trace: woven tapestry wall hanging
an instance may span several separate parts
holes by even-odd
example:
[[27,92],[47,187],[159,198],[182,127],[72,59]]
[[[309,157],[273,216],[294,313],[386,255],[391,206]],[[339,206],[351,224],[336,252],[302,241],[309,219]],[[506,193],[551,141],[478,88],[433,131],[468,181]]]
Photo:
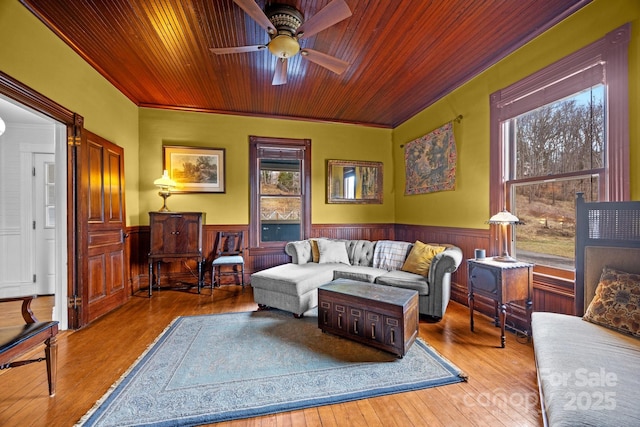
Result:
[[456,160],[457,156],[452,121],[441,127],[405,145],[404,151],[406,174],[405,195],[423,194],[441,191],[455,190]]

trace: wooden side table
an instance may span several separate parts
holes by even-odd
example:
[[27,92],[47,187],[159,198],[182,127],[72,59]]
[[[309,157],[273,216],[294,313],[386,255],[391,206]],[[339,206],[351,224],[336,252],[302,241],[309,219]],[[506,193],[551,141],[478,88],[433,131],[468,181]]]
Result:
[[494,261],[492,257],[483,259],[468,259],[468,294],[470,314],[470,330],[474,331],[474,295],[480,295],[496,302],[496,325],[501,327],[501,348],[505,347],[506,304],[510,302],[524,300],[526,305],[527,317],[527,336],[531,330],[531,325],[533,269],[533,264],[522,262],[504,262]]

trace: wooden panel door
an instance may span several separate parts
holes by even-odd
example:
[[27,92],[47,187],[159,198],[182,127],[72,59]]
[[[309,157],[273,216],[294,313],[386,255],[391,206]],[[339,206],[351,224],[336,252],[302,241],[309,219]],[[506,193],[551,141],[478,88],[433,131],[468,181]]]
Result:
[[125,303],[130,295],[129,282],[127,276],[127,259],[125,253],[125,240],[124,153],[122,148],[90,132],[86,132],[86,138],[83,138],[79,165],[80,175],[78,202],[81,206],[78,212],[85,212],[85,222],[80,234],[79,245],[82,259],[81,266],[82,272],[80,276],[78,316],[80,327],[90,322]]

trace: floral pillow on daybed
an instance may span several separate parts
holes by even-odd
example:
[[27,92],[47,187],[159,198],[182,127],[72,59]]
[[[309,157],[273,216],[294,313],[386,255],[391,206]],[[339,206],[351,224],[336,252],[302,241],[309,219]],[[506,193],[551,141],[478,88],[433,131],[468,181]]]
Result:
[[608,267],[604,267],[602,274],[593,299],[589,305],[583,317],[584,320],[610,328],[640,338],[640,275],[616,270]]

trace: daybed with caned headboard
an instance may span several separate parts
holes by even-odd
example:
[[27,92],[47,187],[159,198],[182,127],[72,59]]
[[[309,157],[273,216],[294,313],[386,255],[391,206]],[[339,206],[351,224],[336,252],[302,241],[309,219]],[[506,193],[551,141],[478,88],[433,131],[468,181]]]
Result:
[[640,404],[637,397],[640,385],[640,202],[600,202],[586,203],[580,193],[577,198],[576,247],[576,316],[552,313],[536,312],[532,314],[532,331],[540,394],[540,401],[544,423],[551,426],[640,426]]

